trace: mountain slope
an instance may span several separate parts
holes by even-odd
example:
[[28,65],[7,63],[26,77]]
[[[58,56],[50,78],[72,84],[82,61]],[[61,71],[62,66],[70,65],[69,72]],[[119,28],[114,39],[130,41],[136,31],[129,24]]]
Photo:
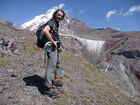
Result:
[[73,55],[72,53],[64,52],[61,54],[63,67],[64,82],[64,86],[65,94],[62,94],[62,97],[58,99],[53,100],[51,99],[47,96],[43,94],[44,89],[43,88],[45,70],[43,66],[44,57],[43,56],[43,51],[39,51],[34,49],[28,50],[25,49],[20,56],[13,56],[1,58],[1,59],[6,60],[10,59],[15,60],[9,64],[1,66],[0,79],[1,81],[0,86],[1,84],[0,93],[0,104],[3,105],[9,105],[18,104],[22,105],[26,104],[35,105],[40,105],[44,104],[51,105],[61,105],[65,104],[70,105],[94,105],[92,104],[101,105],[111,105],[115,104],[122,105],[126,104],[129,105],[137,105],[140,103],[138,99],[138,97],[130,95],[129,93],[123,90],[119,87],[101,75],[93,66],[82,59],[78,56]]
[[101,34],[97,34],[93,35],[93,40],[87,39],[82,38],[80,37],[69,35],[63,35],[65,36],[61,37],[62,41],[65,46],[67,50],[80,55],[88,61],[97,67],[100,72],[109,79],[113,81],[122,87],[126,89],[135,94],[139,94],[140,92],[140,67],[140,45],[139,47],[140,41],[140,32],[118,32],[108,33],[108,36],[105,32],[99,33]]
[[[70,30],[74,30],[70,32],[72,32],[77,33],[76,29],[80,29],[85,30],[78,33],[81,33],[79,34],[73,35],[65,34],[61,35],[62,42],[65,48],[65,50],[78,54],[86,59],[97,67],[101,73],[118,84],[119,85],[133,93],[138,94],[140,93],[140,89],[139,85],[140,83],[139,74],[139,54],[140,56],[139,38],[140,32],[121,32],[114,30],[110,28],[103,28],[90,31],[89,32],[89,28],[84,28],[82,29],[82,25],[78,25],[78,24],[82,24],[81,22],[74,19],[70,19],[72,20],[67,22],[70,24],[70,28],[68,24],[61,24],[66,28],[61,27],[64,34],[64,30],[67,34]],[[18,51],[14,49],[17,48],[10,45],[6,47],[4,45],[4,48],[9,50],[4,52],[10,53],[11,51],[15,53]],[[30,48],[32,46],[25,45],[21,47],[18,48],[26,47]],[[11,28],[10,27],[10,31],[6,32],[2,32],[5,34],[11,32]],[[13,31],[15,33],[20,32],[19,30],[17,31]],[[0,49],[0,51],[3,55],[3,50]],[[83,35],[83,33],[86,33],[87,31],[87,35]],[[27,40],[26,43],[32,42]],[[16,44],[12,44],[12,45],[16,46],[18,45]],[[31,33],[31,32],[27,34],[28,35],[32,34]],[[75,28],[71,27],[75,26]],[[23,31],[22,29],[22,33],[23,35]],[[33,39],[32,37],[29,39]]]
[[[128,90],[124,90],[119,86],[118,86],[110,80],[109,80],[103,75],[101,75],[99,71],[95,69],[95,67],[83,59],[81,58],[86,58],[85,56],[80,57],[82,52],[83,56],[86,50],[90,59],[86,59],[89,61],[98,61],[97,56],[96,50],[93,54],[94,49],[84,49],[83,45],[91,45],[93,42],[95,46],[97,45],[95,40],[93,41],[88,41],[86,39],[82,39],[78,37],[65,37],[62,39],[66,49],[63,53],[61,53],[63,69],[65,94],[63,94],[61,98],[53,100],[47,96],[43,94],[44,90],[43,86],[45,69],[44,68],[44,54],[43,50],[37,48],[36,43],[36,37],[31,32],[10,28],[8,28],[9,26],[0,23],[0,27],[7,28],[5,32],[0,30],[1,37],[13,38],[13,34],[8,34],[11,32],[17,34],[14,36],[16,43],[17,47],[14,49],[18,49],[20,53],[8,55],[0,56],[0,105],[11,105],[15,104],[20,105],[40,105],[44,104],[51,105],[61,105],[65,104],[72,105],[77,105],[81,104],[86,105],[110,105],[114,104],[125,105],[136,105],[140,104],[140,97],[127,91]],[[104,51],[103,56],[107,58],[106,62],[104,65],[101,61],[98,69],[105,71],[104,66],[111,64],[115,67],[114,62],[116,62],[116,58],[120,58],[122,55],[122,61],[129,60],[124,57],[122,53],[114,51],[114,47],[118,46],[118,41],[121,45],[120,48],[125,50],[125,46],[130,44],[126,43],[126,45],[121,43],[122,40],[124,37],[124,35],[116,33],[109,37],[118,38],[114,40],[113,46],[109,46],[112,45],[112,42],[108,40],[102,45],[98,46],[95,50],[99,47],[103,47],[105,48],[97,51]],[[112,75],[109,71],[111,69],[107,69],[104,73],[111,74],[107,76],[113,76],[114,71],[116,71],[119,69],[113,69]],[[3,42],[0,44],[0,48],[6,48],[11,50],[11,44],[8,48]],[[105,53],[109,54],[113,53],[116,55],[111,58],[115,61],[111,62],[110,56]],[[131,41],[133,41],[134,37],[130,37]],[[117,39],[121,37],[121,40]],[[137,59],[140,56],[136,56]],[[77,52],[79,53],[77,56]],[[82,41],[83,43],[79,42]],[[122,65],[119,66],[123,67]],[[139,39],[139,37],[136,38]],[[95,62],[90,62],[93,63]],[[123,69],[126,70],[128,69]]]
[[51,20],[51,17],[54,11],[53,9],[50,9],[47,13],[43,14],[40,15],[35,17],[31,20],[21,25],[20,28],[25,29],[27,29],[31,31],[35,31],[39,25],[40,25],[47,22],[50,18]]
[[[66,18],[60,23],[60,33],[71,34],[80,34],[81,32],[85,32],[85,31],[87,32],[92,30],[94,29],[89,28],[91,27],[86,26],[86,24],[82,22],[77,19],[72,18],[68,17],[64,17]],[[31,20],[27,22],[26,22],[18,27],[21,29],[27,29],[31,31],[36,31],[37,28],[41,25],[45,23],[52,18],[53,17],[51,17],[54,11],[56,10],[53,9],[48,10],[45,14],[43,14],[36,16]]]

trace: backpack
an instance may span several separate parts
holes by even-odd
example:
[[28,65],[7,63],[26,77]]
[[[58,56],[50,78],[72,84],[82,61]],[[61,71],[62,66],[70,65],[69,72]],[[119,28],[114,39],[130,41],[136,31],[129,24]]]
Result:
[[40,26],[39,27],[36,32],[37,42],[37,46],[40,48],[44,48],[46,42],[48,41],[44,34],[44,32],[42,31],[47,24],[46,22],[45,24],[44,24]]

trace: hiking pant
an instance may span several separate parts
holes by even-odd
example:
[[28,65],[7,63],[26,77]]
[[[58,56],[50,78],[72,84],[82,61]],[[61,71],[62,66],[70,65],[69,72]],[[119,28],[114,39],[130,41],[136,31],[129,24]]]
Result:
[[49,88],[54,84],[52,84],[52,80],[56,78],[62,78],[61,71],[62,73],[62,69],[60,59],[58,50],[54,50],[54,51],[47,53],[47,65],[45,75],[45,85],[48,89]]

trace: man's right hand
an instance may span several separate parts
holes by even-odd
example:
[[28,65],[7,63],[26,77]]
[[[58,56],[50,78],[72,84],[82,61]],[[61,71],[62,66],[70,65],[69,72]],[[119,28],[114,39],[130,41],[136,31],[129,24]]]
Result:
[[57,42],[53,40],[52,42],[51,40],[52,46],[53,44],[56,50],[58,46],[57,47]]

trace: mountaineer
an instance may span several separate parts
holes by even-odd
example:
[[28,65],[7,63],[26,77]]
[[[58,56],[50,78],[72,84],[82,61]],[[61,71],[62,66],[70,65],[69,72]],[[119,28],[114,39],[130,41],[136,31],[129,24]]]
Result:
[[[61,96],[60,92],[57,87],[62,87],[63,85],[61,71],[62,69],[61,64],[60,57],[59,53],[60,55],[62,45],[60,40],[58,31],[59,23],[60,21],[64,19],[65,15],[65,12],[63,10],[60,9],[56,10],[53,14],[52,19],[48,21],[42,31],[45,34],[43,34],[46,39],[47,39],[47,43],[46,43],[44,48],[46,51],[45,50],[47,57],[47,63],[45,75],[45,94],[46,94],[51,97],[54,98],[60,97]],[[48,51],[48,46],[52,47],[50,48],[52,49]]]

